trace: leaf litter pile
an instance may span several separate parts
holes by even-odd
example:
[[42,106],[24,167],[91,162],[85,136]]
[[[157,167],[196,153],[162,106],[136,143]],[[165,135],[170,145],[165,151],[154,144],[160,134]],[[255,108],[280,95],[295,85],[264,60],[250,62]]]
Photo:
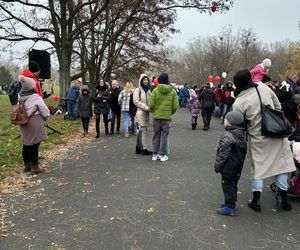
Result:
[[[41,180],[37,178],[38,176],[34,175],[34,176],[22,172],[23,166],[18,166],[13,169],[8,173],[6,178],[0,181],[0,237],[5,237],[9,236],[8,229],[15,226],[11,221],[7,221],[8,216],[8,212],[11,213],[18,212],[17,210],[11,211],[14,209],[13,205],[7,209],[7,204],[4,203],[4,196],[6,195],[13,194],[14,197],[27,197],[31,195],[24,190],[25,187],[30,187],[37,186],[41,184]],[[60,136],[56,141],[52,142],[52,147],[39,154],[41,158],[39,161],[40,166],[46,170],[47,172],[48,168],[48,163],[54,160],[59,160],[65,159],[69,150],[76,148],[83,148],[87,147],[91,140],[94,138],[92,132],[90,135],[83,137],[81,132],[77,131],[70,134]],[[92,125],[90,130],[93,130]],[[42,193],[42,189],[39,191]],[[78,154],[76,157],[79,158]]]

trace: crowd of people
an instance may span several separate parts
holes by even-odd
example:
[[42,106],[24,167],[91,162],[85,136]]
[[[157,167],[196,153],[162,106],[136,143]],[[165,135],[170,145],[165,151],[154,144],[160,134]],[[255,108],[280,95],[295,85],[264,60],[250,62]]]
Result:
[[[287,202],[288,179],[290,173],[296,170],[290,148],[291,142],[300,140],[300,112],[299,77],[297,73],[292,74],[278,86],[274,84],[269,74],[271,59],[266,59],[251,70],[242,70],[236,73],[232,81],[212,87],[212,83],[208,83],[199,88],[188,89],[187,83],[178,93],[170,83],[168,73],[162,73],[150,81],[149,75],[141,74],[136,88],[131,82],[127,82],[122,89],[117,80],[113,80],[110,85],[100,78],[94,90],[90,90],[87,85],[81,86],[81,81],[77,79],[67,92],[66,96],[69,120],[75,120],[78,114],[81,119],[84,137],[89,133],[90,118],[95,115],[96,138],[100,138],[100,120],[102,119],[105,136],[123,132],[125,138],[129,137],[130,132],[136,133],[135,154],[152,155],[152,161],[167,161],[169,152],[169,131],[172,118],[178,107],[182,108],[187,107],[191,115],[191,129],[196,130],[200,113],[203,121],[203,130],[209,130],[213,114],[220,119],[226,131],[222,134],[217,151],[215,165],[215,171],[222,174],[222,185],[225,201],[217,211],[222,215],[236,215],[237,189],[238,181],[241,175],[248,147],[250,160],[253,171],[252,191],[254,196],[247,206],[257,212],[262,211],[260,199],[263,188],[263,180],[269,177],[275,177],[282,210],[292,210],[291,205]],[[21,126],[21,133],[24,146],[23,151],[24,171],[30,171],[33,175],[44,171],[38,166],[38,148],[41,142],[47,138],[45,131],[44,122],[49,116],[49,112],[40,93],[37,83],[39,68],[36,63],[31,62],[28,69],[23,72],[19,79],[22,85],[20,97],[25,100],[26,112],[31,118],[28,124]],[[296,129],[288,138],[274,138],[262,135],[261,130],[262,118],[260,100],[262,104],[268,105],[277,110],[283,110],[287,118]],[[150,117],[153,117],[153,128],[152,151],[146,141],[150,124]],[[121,131],[121,121],[123,121],[123,131]],[[39,133],[32,133],[38,129]]]

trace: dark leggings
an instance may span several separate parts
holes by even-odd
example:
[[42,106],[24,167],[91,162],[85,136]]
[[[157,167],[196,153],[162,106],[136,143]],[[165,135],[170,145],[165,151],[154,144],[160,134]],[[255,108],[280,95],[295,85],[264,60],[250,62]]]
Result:
[[[96,130],[98,136],[100,133],[100,114],[98,113],[96,113]],[[103,113],[103,119],[105,126],[105,133],[108,134],[108,113]]]
[[38,162],[38,150],[40,143],[37,144],[29,146],[27,145],[23,145],[22,155],[23,157],[23,161],[29,163],[33,164],[37,164]]

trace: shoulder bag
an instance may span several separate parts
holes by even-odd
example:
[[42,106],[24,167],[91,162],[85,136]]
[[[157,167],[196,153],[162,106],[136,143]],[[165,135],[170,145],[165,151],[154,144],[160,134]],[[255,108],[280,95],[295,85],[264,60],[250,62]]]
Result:
[[260,102],[262,119],[261,124],[261,133],[263,136],[275,138],[284,138],[289,136],[293,132],[294,128],[286,118],[284,115],[283,111],[276,110],[274,109],[269,105],[264,105],[262,102],[260,94],[257,88],[255,88],[259,97]]

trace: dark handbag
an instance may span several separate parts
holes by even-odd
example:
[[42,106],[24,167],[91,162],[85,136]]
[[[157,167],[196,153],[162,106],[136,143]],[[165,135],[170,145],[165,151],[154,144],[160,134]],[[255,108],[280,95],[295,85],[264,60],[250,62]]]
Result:
[[264,136],[275,138],[283,138],[287,137],[291,134],[293,133],[294,128],[286,118],[283,112],[278,110],[273,109],[270,105],[265,105],[262,103],[260,94],[257,88],[255,88],[258,94],[260,101],[262,119],[261,124],[261,134]]

